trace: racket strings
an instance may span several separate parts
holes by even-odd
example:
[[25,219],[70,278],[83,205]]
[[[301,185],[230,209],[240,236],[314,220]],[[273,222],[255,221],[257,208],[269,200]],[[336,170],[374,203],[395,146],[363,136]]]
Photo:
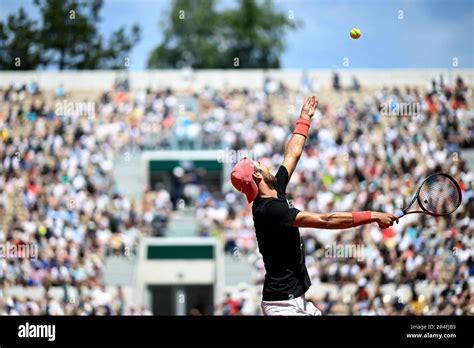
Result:
[[434,175],[426,180],[421,187],[419,194],[419,202],[425,210],[436,215],[443,215],[452,213],[458,207],[461,202],[461,196],[457,185],[449,178],[443,175]]

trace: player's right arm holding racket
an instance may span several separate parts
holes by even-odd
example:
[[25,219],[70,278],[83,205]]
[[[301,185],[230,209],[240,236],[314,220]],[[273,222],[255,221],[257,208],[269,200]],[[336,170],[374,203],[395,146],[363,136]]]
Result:
[[344,229],[351,228],[366,224],[377,223],[380,228],[386,228],[393,225],[394,221],[398,222],[398,217],[393,214],[373,211],[353,212],[336,212],[324,214],[302,211],[297,214],[293,224],[294,227],[306,227],[324,229]]
[[462,204],[462,193],[458,183],[450,175],[442,173],[436,173],[427,177],[419,187],[409,206],[396,215],[386,213],[369,211],[348,213],[340,212],[321,214],[306,212],[299,212],[296,217],[293,224],[294,227],[309,227],[325,229],[342,229],[354,227],[375,222],[382,228],[386,228],[392,225],[395,220],[398,224],[398,219],[408,214],[419,213],[435,216],[446,216],[452,214]]

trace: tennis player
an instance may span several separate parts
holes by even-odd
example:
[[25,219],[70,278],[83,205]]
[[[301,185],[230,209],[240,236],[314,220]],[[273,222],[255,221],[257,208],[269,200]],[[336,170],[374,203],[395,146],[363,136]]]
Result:
[[303,242],[299,233],[299,227],[306,227],[324,229],[344,229],[356,227],[365,224],[376,223],[382,228],[387,228],[399,219],[394,215],[386,213],[368,211],[354,212],[337,212],[324,214],[302,211],[290,206],[286,198],[286,188],[303,150],[304,144],[310,128],[310,122],[318,104],[317,99],[313,96],[305,98],[301,114],[296,123],[294,132],[285,149],[284,159],[275,176],[270,173],[269,169],[260,163],[246,158],[236,164],[231,174],[231,182],[236,189],[245,194],[249,203],[253,202],[252,212],[259,250],[263,257],[266,271],[261,307],[264,315],[321,315],[321,313],[312,303],[305,300],[305,294],[311,283],[305,264],[305,255]]

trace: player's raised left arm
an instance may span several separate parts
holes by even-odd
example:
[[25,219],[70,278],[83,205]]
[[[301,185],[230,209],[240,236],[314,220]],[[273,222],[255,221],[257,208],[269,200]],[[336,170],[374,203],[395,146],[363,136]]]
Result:
[[304,149],[304,145],[309,129],[311,119],[317,107],[318,103],[315,96],[307,97],[306,96],[299,119],[297,121],[295,129],[292,136],[287,144],[285,149],[283,165],[287,169],[289,177],[290,178]]

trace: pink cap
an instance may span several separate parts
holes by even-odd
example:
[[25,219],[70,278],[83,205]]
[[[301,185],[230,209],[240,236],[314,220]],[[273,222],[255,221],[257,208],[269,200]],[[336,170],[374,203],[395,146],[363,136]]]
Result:
[[253,161],[247,158],[244,158],[235,165],[232,171],[231,176],[231,181],[233,186],[239,191],[245,194],[249,203],[255,200],[258,195],[258,187],[253,178],[254,169],[254,165]]

